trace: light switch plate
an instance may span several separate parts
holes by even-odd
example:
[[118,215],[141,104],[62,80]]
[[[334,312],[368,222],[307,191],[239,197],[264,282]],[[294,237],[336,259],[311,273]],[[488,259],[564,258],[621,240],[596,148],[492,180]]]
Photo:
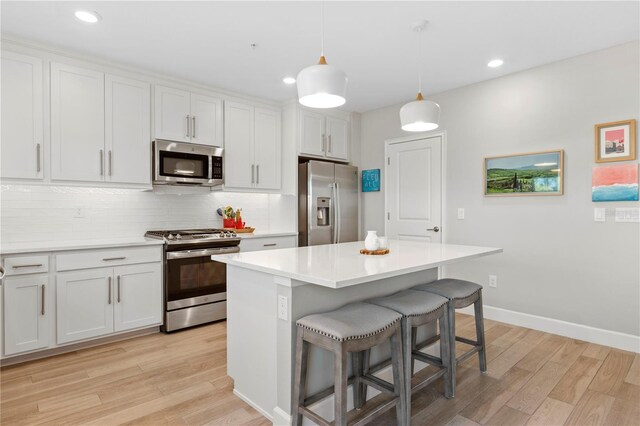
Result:
[[457,219],[462,220],[465,218],[465,209],[463,208],[458,208],[457,211]]
[[626,223],[640,222],[640,209],[636,208],[615,208],[615,222],[628,222]]
[[606,208],[594,208],[594,221],[597,222],[605,222],[606,220]]
[[284,320],[288,320],[288,299],[287,297],[283,295],[279,295],[278,298],[278,318]]

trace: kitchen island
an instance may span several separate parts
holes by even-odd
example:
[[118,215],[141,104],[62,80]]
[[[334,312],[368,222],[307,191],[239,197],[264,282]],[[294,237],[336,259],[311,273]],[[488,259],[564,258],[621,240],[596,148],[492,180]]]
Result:
[[[358,242],[212,256],[213,259],[227,264],[227,341],[228,375],[234,379],[234,393],[259,411],[277,425],[290,424],[293,367],[295,344],[295,321],[309,314],[328,311],[350,303],[385,295],[438,279],[439,267],[452,263],[498,253],[503,249],[495,248],[391,240],[389,254],[381,256],[366,256],[359,253],[364,243]],[[309,363],[308,393],[313,393],[333,385],[332,355],[317,348],[311,348]],[[333,398],[329,397],[312,408],[327,419],[331,419]],[[372,352],[372,363],[386,357],[385,347]],[[423,332],[423,338],[435,334],[435,327]],[[373,397],[376,393],[371,391],[368,396]]]

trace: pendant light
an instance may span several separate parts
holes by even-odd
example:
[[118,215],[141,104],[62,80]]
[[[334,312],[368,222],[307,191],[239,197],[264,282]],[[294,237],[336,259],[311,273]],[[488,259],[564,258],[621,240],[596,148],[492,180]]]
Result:
[[300,71],[297,77],[297,86],[299,101],[302,105],[313,108],[333,108],[343,105],[346,101],[347,75],[343,71],[336,67],[327,64],[324,54],[324,2],[321,2],[321,55],[318,64],[307,67]]
[[440,106],[435,102],[424,100],[422,93],[421,62],[422,50],[421,48],[422,32],[427,22],[425,21],[413,29],[418,33],[418,93],[415,101],[410,102],[404,105],[400,110],[400,117],[402,130],[413,132],[421,132],[433,130],[439,127]]

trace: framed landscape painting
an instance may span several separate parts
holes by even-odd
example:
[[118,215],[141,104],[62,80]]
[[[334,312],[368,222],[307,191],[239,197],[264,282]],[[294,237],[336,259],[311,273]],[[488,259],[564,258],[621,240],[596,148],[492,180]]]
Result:
[[638,174],[638,164],[625,164],[605,167],[597,167],[593,168],[592,181],[592,202],[619,201],[639,201]]
[[517,154],[504,156],[488,157],[484,158],[484,196],[514,196],[537,195],[563,195],[563,150],[555,150],[533,153]]
[[605,162],[624,161],[635,160],[636,156],[636,143],[635,136],[636,120],[628,120],[599,124],[595,125],[595,162],[601,163]]

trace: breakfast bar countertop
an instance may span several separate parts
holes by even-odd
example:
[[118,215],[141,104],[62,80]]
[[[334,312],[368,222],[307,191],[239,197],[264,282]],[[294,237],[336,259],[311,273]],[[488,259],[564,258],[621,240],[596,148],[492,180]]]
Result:
[[359,252],[364,246],[363,242],[355,242],[273,250],[219,255],[214,255],[211,259],[235,266],[330,288],[341,288],[429,269],[460,261],[503,252],[501,248],[497,248],[397,240],[390,240],[389,245],[390,253],[386,255],[364,255]]

